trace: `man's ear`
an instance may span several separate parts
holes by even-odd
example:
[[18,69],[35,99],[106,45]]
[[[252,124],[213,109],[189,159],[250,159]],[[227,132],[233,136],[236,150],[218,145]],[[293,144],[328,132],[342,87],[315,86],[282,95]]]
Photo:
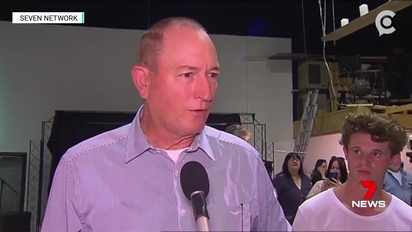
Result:
[[132,72],[132,77],[135,85],[139,92],[142,99],[146,99],[148,95],[149,80],[149,76],[150,72],[149,72],[148,68],[147,68],[143,66],[137,65],[133,67]]

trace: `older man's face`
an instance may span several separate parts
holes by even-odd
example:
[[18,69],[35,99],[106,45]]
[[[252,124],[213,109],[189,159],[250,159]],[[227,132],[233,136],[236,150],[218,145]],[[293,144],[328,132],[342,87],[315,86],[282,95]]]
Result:
[[398,172],[400,170],[401,166],[401,161],[400,154],[398,157],[397,155],[394,159],[393,158],[389,167],[389,169],[395,172]]
[[249,141],[251,137],[251,133],[247,133],[243,138],[245,141],[249,142]]
[[184,26],[180,26],[171,29],[165,33],[164,41],[165,47],[158,61],[158,70],[151,78],[146,100],[152,113],[156,115],[168,129],[185,136],[195,134],[199,132],[203,129],[209,114],[212,108],[213,101],[217,90],[217,80],[219,73],[219,65],[215,47],[207,34],[200,30],[195,30],[189,27]]

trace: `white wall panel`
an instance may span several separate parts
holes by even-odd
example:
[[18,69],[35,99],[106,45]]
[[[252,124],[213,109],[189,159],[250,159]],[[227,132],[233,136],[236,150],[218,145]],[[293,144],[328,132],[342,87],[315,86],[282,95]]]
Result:
[[[130,74],[136,59],[137,44],[144,31],[46,25],[14,25],[7,22],[0,22],[0,151],[27,151],[29,140],[40,140],[41,121],[50,119],[56,109],[75,110],[135,111],[142,102],[132,82]],[[236,36],[213,35],[222,68],[222,72],[214,112],[254,112],[260,122],[267,124],[267,142],[291,140],[292,136],[292,78],[290,61],[255,62],[240,61],[243,56],[262,56],[291,51],[291,40],[278,38],[260,38]]]

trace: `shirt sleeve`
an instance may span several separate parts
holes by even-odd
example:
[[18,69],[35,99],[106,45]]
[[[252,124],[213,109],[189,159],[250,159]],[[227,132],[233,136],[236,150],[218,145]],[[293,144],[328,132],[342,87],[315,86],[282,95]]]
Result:
[[301,212],[300,208],[299,208],[296,215],[293,223],[293,227],[294,231],[308,231],[309,229],[308,227],[309,223],[302,212]]
[[311,189],[306,198],[307,199],[308,199],[318,194],[322,191],[323,180],[319,180],[321,181],[316,182],[314,186]]
[[257,173],[255,181],[255,199],[258,209],[258,215],[253,222],[252,231],[292,231],[292,227],[286,219],[284,215],[283,211],[278,201],[275,193],[274,188],[271,182],[268,174],[262,162],[259,160],[257,167]]
[[81,231],[82,226],[75,206],[75,188],[73,174],[69,165],[67,161],[63,157],[56,169],[50,193],[44,218],[42,225],[41,232],[76,232]]

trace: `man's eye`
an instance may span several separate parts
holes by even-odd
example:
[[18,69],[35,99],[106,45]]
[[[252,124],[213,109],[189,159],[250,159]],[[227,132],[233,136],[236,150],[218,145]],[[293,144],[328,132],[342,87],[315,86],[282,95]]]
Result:
[[210,73],[209,76],[213,78],[216,78],[220,75],[217,73]]
[[373,154],[375,157],[379,157],[383,155],[379,152],[375,152]]
[[186,73],[182,75],[182,76],[186,78],[190,78],[193,74],[194,73]]

